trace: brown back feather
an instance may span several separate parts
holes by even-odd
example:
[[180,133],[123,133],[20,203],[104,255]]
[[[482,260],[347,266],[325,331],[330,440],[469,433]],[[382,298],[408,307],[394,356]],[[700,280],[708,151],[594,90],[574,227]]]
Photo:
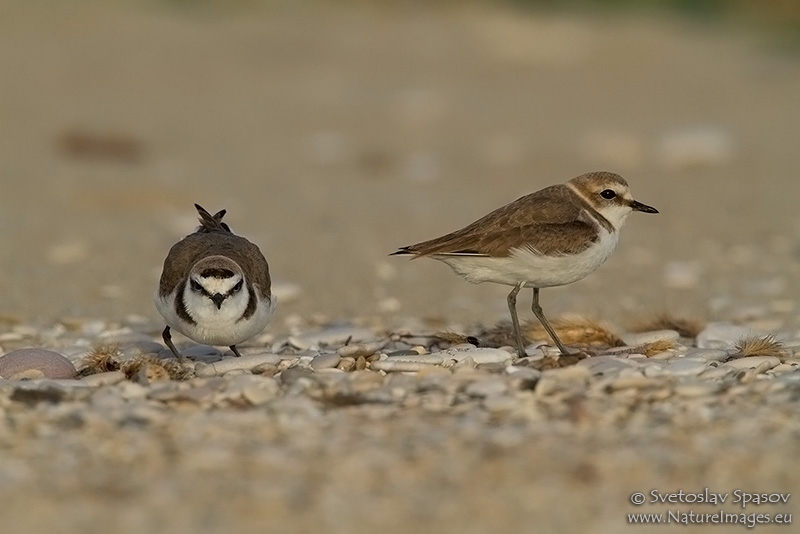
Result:
[[[542,254],[570,254],[579,252],[584,249],[597,237],[596,222],[585,214],[586,205],[564,184],[552,186],[522,197],[492,212],[464,228],[441,237],[402,248],[393,254],[411,254],[419,257],[441,254],[474,254],[497,257],[507,256],[514,248],[528,247]],[[570,236],[569,241],[564,238],[565,234]],[[582,238],[583,244],[576,239]]]
[[200,206],[196,205],[200,214],[201,228],[175,244],[170,250],[164,263],[159,289],[160,295],[167,295],[184,279],[196,262],[208,256],[219,255],[227,256],[238,264],[245,272],[249,273],[248,282],[258,287],[259,292],[265,297],[271,296],[271,282],[268,263],[258,247],[245,238],[232,233],[226,224],[221,222],[225,209],[212,216]]

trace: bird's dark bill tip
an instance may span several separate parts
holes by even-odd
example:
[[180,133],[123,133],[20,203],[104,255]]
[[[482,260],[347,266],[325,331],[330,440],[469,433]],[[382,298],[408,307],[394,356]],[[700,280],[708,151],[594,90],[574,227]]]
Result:
[[656,208],[650,206],[634,200],[630,204],[631,208],[636,211],[640,211],[646,213],[660,213]]

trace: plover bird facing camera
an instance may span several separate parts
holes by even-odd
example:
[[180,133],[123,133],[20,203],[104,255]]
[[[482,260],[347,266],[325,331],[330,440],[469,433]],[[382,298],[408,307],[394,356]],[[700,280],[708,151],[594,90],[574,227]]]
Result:
[[256,335],[266,327],[276,307],[277,299],[272,293],[268,263],[258,247],[246,239],[234,234],[222,219],[226,212],[222,210],[213,215],[195,203],[200,219],[200,227],[174,245],[165,259],[155,304],[158,311],[167,323],[162,335],[166,344],[177,358],[184,359],[171,341],[171,327],[198,343],[228,346],[236,356],[241,356],[235,345]]
[[548,187],[523,197],[494,211],[465,227],[438,238],[401,248],[391,255],[411,255],[415,257],[429,257],[446,263],[458,274],[473,283],[490,282],[513,286],[507,298],[518,353],[522,358],[525,354],[516,308],[516,296],[523,287],[533,288],[532,310],[561,352],[567,354],[566,349],[547,320],[539,304],[539,292],[541,288],[565,285],[580,280],[597,269],[615,249],[620,229],[631,212],[659,213],[656,209],[632,199],[626,180],[611,172],[592,172],[573,178],[566,183]]

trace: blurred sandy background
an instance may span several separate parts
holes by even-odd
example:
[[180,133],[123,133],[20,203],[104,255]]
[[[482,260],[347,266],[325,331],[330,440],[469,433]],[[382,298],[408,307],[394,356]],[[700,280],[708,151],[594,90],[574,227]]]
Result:
[[0,1],[0,207],[0,313],[32,322],[77,316],[117,319],[130,314],[158,317],[150,301],[168,247],[195,227],[194,201],[213,211],[227,207],[230,226],[263,247],[281,291],[301,290],[282,302],[275,329],[293,314],[346,318],[422,316],[467,323],[505,318],[505,287],[468,285],[437,262],[387,258],[394,248],[449,232],[522,195],[593,169],[616,170],[629,180],[635,197],[662,210],[660,216],[632,215],[615,254],[596,274],[571,286],[542,293],[547,313],[580,312],[622,323],[639,313],[664,309],[716,318],[736,318],[757,307],[771,306],[790,325],[796,322],[800,245],[800,48],[782,24],[798,14],[778,2],[763,4],[766,13],[651,13],[590,9],[542,10],[538,3],[265,2],[245,1]]

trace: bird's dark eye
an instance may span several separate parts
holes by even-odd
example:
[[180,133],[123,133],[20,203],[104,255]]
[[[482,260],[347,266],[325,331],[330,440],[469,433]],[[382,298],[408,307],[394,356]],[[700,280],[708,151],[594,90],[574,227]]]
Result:
[[241,280],[232,288],[232,292],[237,292],[242,289],[243,284],[243,280]]
[[191,282],[191,289],[196,292],[201,292],[203,288],[202,287],[196,280],[192,279]]
[[609,200],[616,197],[616,192],[610,189],[605,189],[599,194],[604,198]]

